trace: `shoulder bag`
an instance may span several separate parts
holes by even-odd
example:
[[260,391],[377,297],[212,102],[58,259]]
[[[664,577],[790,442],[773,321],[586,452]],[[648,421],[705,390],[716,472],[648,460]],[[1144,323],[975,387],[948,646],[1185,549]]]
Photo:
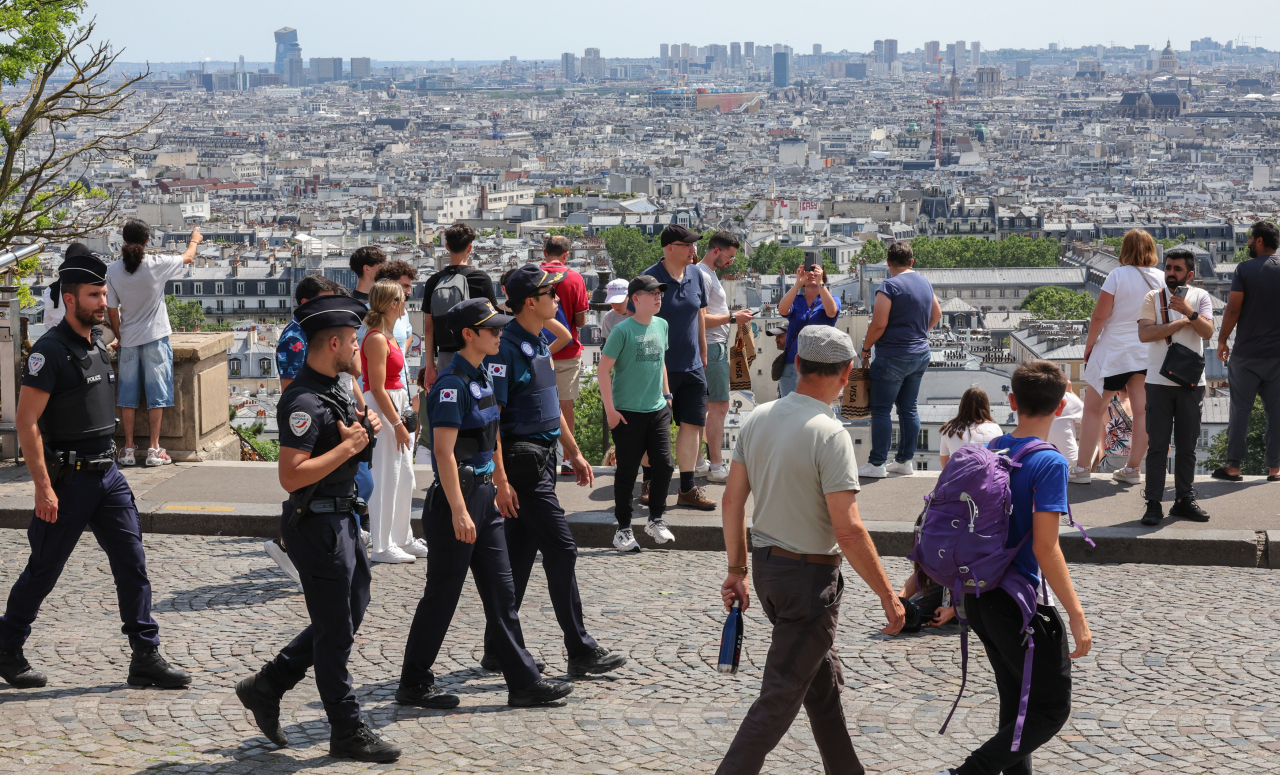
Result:
[[[1165,338],[1168,347],[1164,360],[1159,370],[1160,375],[1184,387],[1191,388],[1197,387],[1205,368],[1205,360],[1203,355],[1180,343],[1174,343],[1170,336]],[[1169,322],[1167,291],[1161,288],[1160,293],[1161,311],[1166,326]]]

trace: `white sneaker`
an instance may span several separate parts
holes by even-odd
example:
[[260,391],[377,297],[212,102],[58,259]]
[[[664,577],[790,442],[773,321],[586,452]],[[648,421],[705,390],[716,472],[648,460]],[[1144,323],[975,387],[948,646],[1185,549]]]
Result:
[[407,543],[399,546],[398,548],[410,555],[416,558],[426,558],[428,555],[428,547],[422,539],[414,539]]
[[706,475],[710,469],[710,463],[707,459],[700,456],[696,462],[694,471],[696,476]]
[[1079,484],[1091,484],[1091,469],[1079,467],[1072,465],[1069,474],[1069,482]]
[[645,532],[658,544],[662,544],[675,541],[675,537],[669,529],[664,520],[659,519],[648,522],[645,528]]
[[268,555],[290,579],[296,583],[300,584],[300,578],[299,574],[283,546],[278,539],[272,539],[264,542],[263,548]]
[[723,462],[717,466],[712,466],[707,474],[709,481],[720,482],[727,481],[729,476],[730,464],[726,462]]
[[1130,484],[1142,484],[1142,478],[1140,469],[1136,468],[1125,467],[1114,471],[1112,477],[1114,480]]
[[370,556],[370,560],[374,562],[387,563],[414,563],[415,557],[407,553],[398,547],[392,546],[384,552],[375,552]]
[[640,552],[641,548],[635,539],[631,528],[626,528],[616,531],[613,541],[613,545],[615,549],[621,552]]
[[882,478],[886,478],[888,474],[885,466],[882,465],[878,466],[867,463],[861,466],[858,470],[858,474],[859,478],[872,478],[877,479]]
[[117,459],[117,465],[121,467],[130,466],[136,466],[136,461],[135,456],[136,448],[130,447],[124,447],[121,450]]
[[895,461],[885,466],[886,473],[898,476],[909,476],[914,474],[914,468],[911,462],[899,462]]
[[146,467],[155,467],[174,463],[164,448],[148,448],[145,463]]

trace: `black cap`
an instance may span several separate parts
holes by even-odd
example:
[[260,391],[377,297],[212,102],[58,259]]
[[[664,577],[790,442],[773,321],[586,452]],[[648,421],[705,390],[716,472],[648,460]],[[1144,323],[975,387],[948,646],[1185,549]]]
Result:
[[658,281],[656,278],[650,275],[640,275],[630,281],[627,293],[629,297],[638,292],[649,292],[655,290],[665,292],[667,285]]
[[789,321],[784,319],[770,327],[765,329],[765,334],[771,336],[778,336],[786,333],[789,325]]
[[462,301],[452,307],[446,314],[446,325],[459,344],[462,342],[462,330],[466,328],[477,328],[481,327],[502,328],[514,319],[512,316],[499,313],[488,299],[479,298]]
[[59,267],[58,274],[58,283],[63,284],[87,284],[101,286],[106,284],[105,274],[107,269],[107,264],[91,252],[66,258]]
[[665,247],[677,242],[695,244],[701,239],[702,235],[683,226],[675,224],[672,224],[665,227],[660,236],[660,243],[661,247]]
[[66,247],[63,253],[63,258],[66,259],[79,256],[94,255],[93,251],[85,244],[77,242],[73,242]]
[[556,285],[565,279],[567,273],[562,271],[554,272],[547,271],[535,264],[526,264],[513,271],[506,280],[505,287],[508,300],[508,306],[513,310],[517,310],[525,300],[544,287]]
[[348,296],[342,295],[316,296],[297,307],[294,316],[299,325],[308,335],[327,328],[347,326],[357,328],[361,326],[367,309],[363,304]]

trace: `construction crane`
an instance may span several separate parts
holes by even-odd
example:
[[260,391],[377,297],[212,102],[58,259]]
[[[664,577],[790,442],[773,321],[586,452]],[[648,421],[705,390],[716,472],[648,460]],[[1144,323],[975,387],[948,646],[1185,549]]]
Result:
[[954,100],[940,97],[938,100],[926,100],[926,103],[933,106],[935,111],[934,122],[934,151],[936,167],[941,169],[942,125],[942,116],[944,103],[949,102]]
[[494,110],[491,115],[492,135],[492,139],[496,140],[499,137],[498,126],[500,111]]

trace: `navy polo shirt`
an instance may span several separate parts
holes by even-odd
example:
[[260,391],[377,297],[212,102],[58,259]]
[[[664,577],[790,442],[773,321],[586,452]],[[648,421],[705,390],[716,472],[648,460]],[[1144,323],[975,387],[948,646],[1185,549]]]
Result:
[[[428,432],[436,427],[461,428],[464,419],[470,411],[473,397],[470,387],[474,382],[480,390],[489,387],[488,370],[482,361],[481,368],[474,368],[460,353],[451,362],[452,372],[438,378],[427,398]],[[486,466],[477,466],[475,470],[477,474],[491,473],[495,468],[491,460]],[[435,463],[433,454],[433,468]]]
[[[504,329],[498,355],[486,357],[485,363],[492,382],[495,399],[505,409],[510,395],[523,391],[533,381],[529,361],[520,350],[522,342],[530,344],[537,356],[550,356],[548,344],[543,334],[532,335],[514,319]],[[559,438],[561,431],[557,428],[544,433],[534,434],[535,438],[550,441]]]
[[[659,262],[641,273],[650,275],[667,286],[658,316],[667,321],[669,330],[665,363],[669,372],[687,372],[701,370],[703,366],[699,346],[698,319],[700,310],[708,306],[708,297],[703,281],[703,274],[691,265],[686,267],[682,281],[676,282],[663,263]],[[629,301],[628,309],[634,311],[634,305]]]

